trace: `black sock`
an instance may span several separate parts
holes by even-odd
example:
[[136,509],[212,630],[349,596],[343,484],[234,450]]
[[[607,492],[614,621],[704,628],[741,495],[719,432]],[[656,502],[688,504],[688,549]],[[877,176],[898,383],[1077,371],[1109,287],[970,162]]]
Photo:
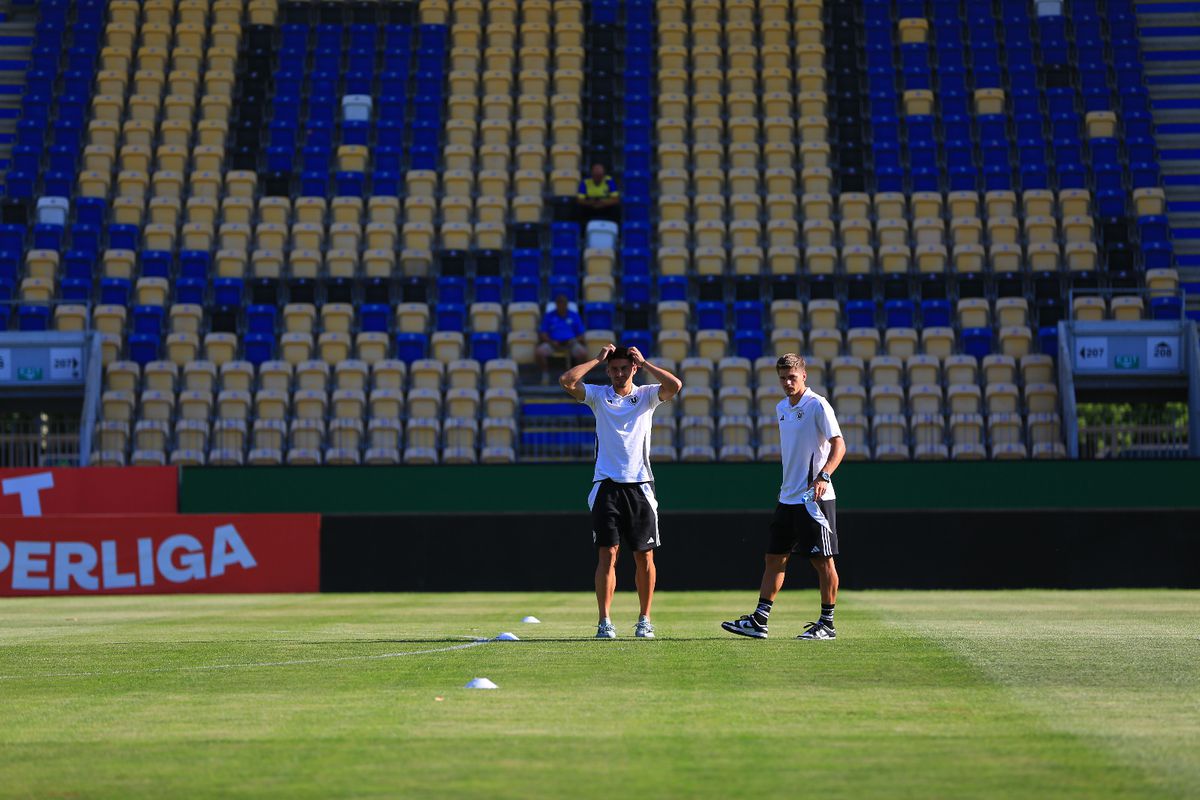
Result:
[[751,615],[758,624],[763,625],[767,625],[771,609],[774,602],[760,597],[758,603],[756,610]]
[[835,604],[821,604],[821,613],[819,621],[823,624],[830,628],[834,628],[833,616],[834,614]]

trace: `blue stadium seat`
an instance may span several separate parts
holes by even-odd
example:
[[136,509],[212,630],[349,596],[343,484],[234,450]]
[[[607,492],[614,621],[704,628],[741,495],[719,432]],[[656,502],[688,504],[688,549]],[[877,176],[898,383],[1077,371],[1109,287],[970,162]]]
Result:
[[597,329],[610,330],[615,328],[615,307],[613,303],[605,302],[588,302],[583,305],[583,318],[586,329]]
[[128,306],[131,289],[131,283],[128,279],[120,278],[102,278],[101,283],[101,296],[100,301],[102,304]]
[[251,333],[274,334],[276,326],[277,309],[275,305],[253,304],[246,307],[247,331]]
[[407,363],[420,359],[425,358],[428,347],[428,336],[420,333],[399,333],[395,336],[397,347],[396,358]]
[[49,330],[50,306],[42,304],[21,304],[18,309],[18,330],[23,331],[44,331]]
[[992,333],[990,328],[964,328],[961,333],[962,343],[962,351],[966,354],[981,359],[991,353],[992,341]]
[[474,302],[502,303],[503,277],[497,275],[481,275],[476,277],[474,289],[475,289]]
[[175,301],[179,303],[203,305],[206,286],[206,279],[197,277],[180,277],[175,284]]
[[457,302],[440,302],[435,305],[436,330],[440,331],[463,332],[466,327],[466,308],[464,304]]
[[243,338],[245,360],[258,367],[263,363],[274,358],[275,340],[273,332],[265,331],[248,332]]
[[161,340],[159,335],[148,333],[134,333],[129,336],[129,358],[143,367],[147,364],[159,358]]
[[875,327],[875,302],[867,300],[855,300],[846,302],[847,326],[853,328]]
[[950,325],[951,305],[948,300],[940,299],[928,299],[921,302],[922,323],[924,327],[946,327]]
[[161,334],[165,313],[165,307],[158,305],[136,305],[132,307],[133,319],[132,331],[135,333],[150,334],[157,336]]
[[540,279],[535,276],[525,276],[515,275],[512,279],[512,283],[511,302],[540,302]]
[[480,362],[485,362],[500,358],[501,354],[501,334],[494,332],[476,332],[471,334],[470,341],[471,357]]
[[244,281],[240,278],[218,278],[213,281],[215,305],[232,306],[240,306],[242,301],[244,285]]

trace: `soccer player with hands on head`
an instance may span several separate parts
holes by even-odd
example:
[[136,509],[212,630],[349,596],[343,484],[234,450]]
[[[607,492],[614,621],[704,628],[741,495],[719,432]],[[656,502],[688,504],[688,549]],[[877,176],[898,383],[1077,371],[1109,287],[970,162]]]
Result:
[[758,604],[755,611],[736,620],[723,622],[722,627],[729,632],[754,638],[768,638],[768,618],[776,597],[782,588],[789,558],[793,554],[808,556],[818,575],[821,598],[821,614],[798,638],[808,640],[829,640],[837,638],[833,620],[838,583],[834,558],[838,553],[835,495],[831,477],[843,459],[846,449],[833,409],[827,400],[807,387],[806,361],[796,354],[788,353],[777,359],[777,374],[786,396],[776,407],[781,440],[783,477],[777,506],[772,520]]
[[[658,526],[657,504],[649,456],[653,411],[659,404],[672,400],[682,387],[682,382],[670,372],[650,363],[636,347],[623,348],[610,343],[603,347],[597,357],[566,371],[558,382],[572,397],[591,408],[596,418],[597,452],[592,488],[588,500],[592,518],[593,538],[598,554],[595,582],[599,615],[596,639],[614,639],[617,634],[609,616],[616,583],[615,567],[621,544],[634,552],[640,613],[634,634],[640,638],[655,638],[650,616],[656,573],[653,555],[661,543]],[[584,384],[583,377],[602,362],[611,385]],[[635,387],[633,376],[642,369],[659,382]]]

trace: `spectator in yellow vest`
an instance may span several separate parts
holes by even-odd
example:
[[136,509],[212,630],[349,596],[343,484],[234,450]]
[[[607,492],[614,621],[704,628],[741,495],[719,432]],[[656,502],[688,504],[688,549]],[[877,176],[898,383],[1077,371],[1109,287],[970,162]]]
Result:
[[606,175],[604,165],[597,163],[592,165],[590,176],[580,181],[577,197],[577,202],[582,209],[582,216],[585,223],[592,220],[618,221],[620,198],[620,194],[614,179]]

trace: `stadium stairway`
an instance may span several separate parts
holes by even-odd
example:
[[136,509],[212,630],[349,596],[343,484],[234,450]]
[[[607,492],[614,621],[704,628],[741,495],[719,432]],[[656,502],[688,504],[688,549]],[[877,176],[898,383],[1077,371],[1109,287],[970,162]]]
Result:
[[1200,321],[1200,145],[1200,54],[1200,3],[1183,0],[1161,0],[1135,4],[1143,56],[1156,127],[1171,236],[1181,283],[1187,294],[1188,317]]
[[16,140],[16,127],[21,111],[21,100],[24,93],[25,75],[30,63],[37,15],[36,6],[30,3],[2,2],[0,6],[0,182],[11,164],[11,152]]

